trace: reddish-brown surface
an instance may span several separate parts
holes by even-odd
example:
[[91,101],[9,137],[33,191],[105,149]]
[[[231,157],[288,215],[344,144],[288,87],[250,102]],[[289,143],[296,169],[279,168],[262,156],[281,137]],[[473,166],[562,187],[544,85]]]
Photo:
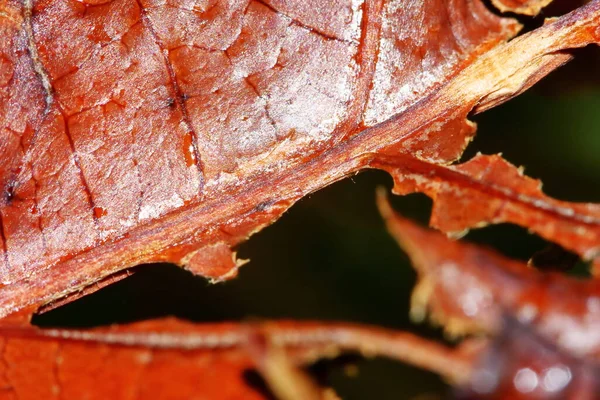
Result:
[[495,338],[479,344],[479,360],[472,364],[468,382],[463,385],[465,397],[476,399],[599,399],[597,375],[600,367],[600,282],[596,280],[580,280],[554,273],[546,273],[530,268],[526,264],[508,259],[488,249],[453,241],[438,232],[424,229],[394,214],[384,196],[380,194],[378,202],[390,232],[410,256],[419,277],[412,299],[412,316],[420,321],[428,315],[452,334],[463,334],[483,331]]
[[5,0],[2,4],[0,49],[2,74],[0,119],[2,136],[0,181],[3,188],[0,206],[2,241],[0,314],[6,314],[31,304],[41,304],[70,294],[126,267],[149,261],[165,260],[185,264],[195,250],[218,243],[231,246],[272,221],[301,196],[353,172],[365,164],[364,155],[382,148],[400,149],[437,163],[457,159],[475,129],[463,119],[472,107],[482,110],[513,96],[570,57],[555,51],[596,41],[597,3],[507,45],[502,43],[519,29],[516,21],[497,17],[478,1],[416,2],[410,7],[402,2],[332,2],[320,6],[315,14],[308,3],[243,1],[170,4],[116,0],[103,2],[49,1],[23,2]]
[[385,169],[393,175],[395,183],[394,193],[403,195],[415,192],[423,192],[434,200],[430,225],[447,233],[460,233],[466,229],[484,226],[488,224],[508,222],[520,225],[579,254],[585,260],[593,260],[597,263],[600,256],[600,204],[572,203],[555,200],[543,194],[540,182],[523,175],[523,171],[508,163],[498,155],[488,156],[478,155],[465,163],[452,166],[441,166],[408,157],[379,157],[371,164],[375,167]]
[[[398,219],[382,204],[392,232],[406,245],[422,278],[414,297],[413,316],[423,318],[427,309],[452,332],[484,331],[497,336],[495,343],[454,351],[404,335],[354,327],[319,325],[256,329],[234,325],[199,328],[168,320],[86,333],[67,331],[40,331],[27,327],[13,313],[57,306],[126,276],[126,268],[145,262],[170,261],[214,281],[233,277],[242,263],[230,248],[275,220],[300,197],[366,167],[384,168],[394,175],[399,192],[423,191],[437,200],[431,223],[448,232],[504,220],[523,225],[591,260],[599,256],[599,207],[547,199],[536,183],[498,157],[481,156],[459,166],[446,166],[459,158],[476,131],[467,114],[481,112],[514,97],[572,57],[566,50],[600,42],[600,0],[508,42],[521,28],[515,20],[498,16],[480,0],[351,0],[315,1],[255,0],[158,1],[148,0],[0,0],[0,316],[14,315],[2,326],[2,392],[7,398],[93,397],[134,398],[169,397],[250,398],[261,395],[243,381],[242,369],[256,366],[275,394],[285,399],[332,398],[304,376],[296,365],[348,349],[387,355],[436,371],[477,392],[471,380],[488,364],[474,364],[471,356],[498,348],[511,357],[494,372],[504,383],[485,393],[515,399],[515,374],[539,360],[542,369],[560,359],[579,375],[561,393],[594,393],[586,376],[595,370],[600,347],[597,281],[580,281],[536,271],[486,251],[453,242]],[[535,15],[548,1],[492,0],[499,9]],[[511,340],[510,317],[541,346],[528,353]],[[199,330],[221,345],[236,336],[235,346],[186,348],[182,343]],[[302,341],[302,349],[288,349],[293,338]]]
[[412,315],[421,320],[430,310],[433,318],[442,322],[448,330],[458,332],[470,332],[474,330],[494,331],[500,328],[502,315],[508,313],[523,322],[534,326],[547,338],[573,355],[588,356],[600,359],[600,308],[596,304],[600,296],[600,281],[596,279],[582,280],[556,273],[547,273],[531,268],[524,263],[510,260],[485,248],[450,240],[440,233],[424,229],[394,215],[385,201],[380,198],[379,204],[391,234],[395,237],[410,256],[419,276],[419,283],[413,295]]
[[[247,373],[257,367],[276,393],[287,399],[332,398],[315,385],[306,382],[298,366],[322,357],[334,357],[343,352],[358,352],[370,357],[383,355],[431,369],[458,381],[466,381],[476,352],[448,348],[407,333],[397,333],[375,328],[339,324],[304,322],[280,322],[261,325],[211,324],[200,326],[171,319],[165,319],[105,329],[83,330],[40,330],[29,327],[1,327],[0,353],[3,361],[0,365],[0,398],[23,399],[227,399],[264,399],[265,389],[256,379],[252,380]],[[312,391],[311,395],[303,397],[296,396],[303,389]],[[277,388],[282,382],[286,386],[278,393]]]
[[[39,337],[34,330],[23,330],[11,333],[4,332],[1,347],[3,363],[0,369],[2,389],[1,398],[36,399],[150,399],[183,398],[262,399],[262,395],[245,384],[242,372],[251,365],[250,359],[241,352],[226,346],[215,351],[212,347],[187,350],[158,348],[151,346],[137,347],[113,345],[97,340],[90,343],[83,341],[63,340]],[[156,325],[161,325],[161,330],[190,328],[167,320],[154,325],[156,335]],[[149,325],[142,327],[131,326],[130,332],[150,332]],[[220,331],[226,331],[228,326],[212,327],[212,337],[218,337]],[[202,332],[196,332],[197,336],[202,336]],[[118,331],[113,328],[112,335]]]

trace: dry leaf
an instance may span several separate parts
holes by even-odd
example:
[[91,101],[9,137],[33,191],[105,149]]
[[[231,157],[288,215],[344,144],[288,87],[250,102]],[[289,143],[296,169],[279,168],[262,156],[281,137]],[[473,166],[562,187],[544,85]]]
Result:
[[415,192],[423,192],[434,200],[434,205],[430,225],[447,233],[459,233],[468,229],[494,223],[510,222],[527,228],[543,237],[579,254],[584,260],[597,260],[600,255],[600,204],[571,203],[552,199],[544,195],[541,190],[541,182],[524,176],[522,170],[515,167],[504,160],[498,155],[490,156],[478,155],[472,159],[462,164],[447,167],[432,164],[410,157],[379,157],[373,163],[373,167],[385,169],[393,175],[395,184],[394,193],[403,195]]
[[[193,2],[141,0],[0,0],[0,314],[2,321],[2,395],[11,398],[159,398],[163,397],[262,398],[244,379],[243,370],[257,367],[276,394],[285,399],[332,397],[331,392],[317,386],[298,368],[303,364],[347,350],[391,357],[433,370],[477,393],[515,399],[519,371],[565,364],[574,378],[553,393],[593,397],[599,345],[599,284],[537,271],[481,248],[457,243],[393,216],[389,206],[379,202],[393,234],[405,244],[422,278],[414,296],[413,315],[423,318],[428,311],[451,332],[485,331],[496,338],[453,350],[406,334],[361,327],[318,323],[196,326],[169,320],[87,331],[39,330],[25,324],[32,310],[56,307],[127,276],[129,266],[167,260],[216,282],[232,278],[244,262],[231,248],[274,221],[299,198],[364,168],[383,168],[394,174],[397,192],[423,191],[437,200],[431,223],[443,230],[456,231],[502,220],[520,224],[590,260],[599,257],[599,207],[549,200],[535,182],[498,157],[485,155],[452,167],[476,132],[467,115],[484,111],[518,95],[572,57],[568,50],[600,42],[600,0],[595,0],[514,40],[521,26],[515,19],[498,15],[481,0],[337,0],[332,2],[271,0],[221,0]],[[549,0],[491,0],[498,9],[535,16]],[[506,356],[505,364],[474,363],[474,356],[501,352]],[[490,370],[498,384],[477,392],[478,374]],[[505,322],[517,318],[516,329]]]
[[458,391],[458,398],[496,399],[599,399],[597,375],[600,370],[600,344],[598,332],[600,328],[600,284],[599,280],[579,280],[555,273],[537,271],[522,263],[507,259],[488,249],[453,241],[439,233],[421,228],[395,214],[381,192],[377,202],[390,232],[410,256],[419,276],[418,284],[413,293],[412,314],[418,319],[423,319],[428,312],[434,321],[443,325],[452,335],[486,332],[492,339],[479,342],[474,353],[478,360],[472,363],[469,378]]
[[[278,217],[299,198],[366,166],[369,153],[393,150],[412,153],[431,162],[444,163],[458,158],[475,129],[464,119],[471,110],[482,111],[516,95],[571,57],[561,50],[598,42],[598,0],[507,43],[520,27],[513,19],[495,16],[481,1],[414,2],[413,7],[395,1],[337,2],[316,8],[305,2],[277,1],[225,1],[192,6],[127,0],[91,2],[3,0],[0,16],[2,154],[0,181],[4,189],[0,207],[3,259],[0,269],[0,314],[5,315],[31,305],[39,305],[73,294],[128,267],[146,262],[165,261],[185,264],[197,250],[218,244],[233,246]],[[216,278],[234,275],[220,269]],[[221,265],[239,266],[225,257]],[[191,270],[203,273],[203,267],[190,266]]]
[[501,331],[505,313],[534,328],[537,333],[572,356],[600,360],[600,306],[600,280],[594,279],[583,280],[552,272],[544,272],[528,267],[525,263],[505,258],[491,250],[474,245],[453,241],[437,232],[424,229],[394,214],[384,197],[380,194],[378,204],[390,232],[410,256],[419,276],[419,282],[413,293],[412,313],[418,319],[423,319],[429,312],[435,321],[444,325],[450,333],[495,332]]
[[305,322],[281,322],[256,325],[232,324],[214,324],[198,325],[168,319],[84,331],[7,326],[2,327],[0,377],[3,398],[38,399],[66,398],[71,399],[170,399],[174,398],[247,399],[264,399],[263,387],[252,385],[247,375],[256,366],[283,400],[299,399],[298,394],[303,392],[306,400],[316,398],[333,399],[330,391],[322,391],[300,374],[297,367],[322,357],[334,357],[343,352],[358,352],[370,356],[387,356],[437,371],[457,381],[467,381],[475,353],[447,348],[406,333],[398,333],[375,328],[340,324]]

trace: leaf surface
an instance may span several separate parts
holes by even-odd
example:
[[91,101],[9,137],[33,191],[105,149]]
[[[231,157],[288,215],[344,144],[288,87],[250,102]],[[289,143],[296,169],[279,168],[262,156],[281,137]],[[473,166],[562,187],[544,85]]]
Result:
[[[208,398],[213,399],[264,399],[267,394],[263,385],[252,384],[248,374],[258,368],[275,392],[285,399],[333,399],[330,394],[304,378],[298,367],[322,357],[334,357],[344,352],[362,353],[370,357],[378,355],[415,363],[442,373],[453,379],[464,380],[468,376],[473,355],[421,339],[408,333],[388,331],[374,327],[314,322],[283,322],[249,325],[231,323],[196,325],[172,319],[164,319],[114,327],[85,330],[38,329],[30,327],[1,326],[0,352],[4,361],[0,365],[1,398],[37,399],[41,398],[136,399]],[[309,393],[309,396],[298,397],[298,393]]]
[[598,382],[596,377],[600,367],[598,331],[600,320],[600,286],[598,280],[580,280],[557,273],[540,272],[523,263],[508,259],[491,250],[470,244],[454,241],[437,232],[422,228],[394,213],[384,195],[379,193],[378,204],[390,232],[409,255],[418,274],[418,283],[412,297],[412,316],[421,321],[427,314],[453,335],[485,332],[490,338],[478,342],[468,378],[458,391],[459,398],[498,399],[563,399],[598,398]]
[[449,233],[460,233],[470,228],[479,227],[489,224],[508,222],[523,226],[549,240],[577,253],[586,260],[597,260],[600,255],[600,205],[588,203],[572,203],[551,199],[541,191],[541,182],[525,176],[522,170],[508,163],[498,155],[489,156],[478,155],[465,163],[451,166],[440,166],[410,157],[380,157],[372,163],[374,167],[388,170],[393,175],[395,183],[394,193],[403,195],[415,192],[423,192],[435,201],[430,222],[431,226]]
[[[31,305],[41,305],[76,292],[136,264],[158,261],[175,262],[216,281],[233,276],[240,264],[228,249],[272,222],[300,197],[367,166],[368,154],[384,150],[408,151],[432,162],[446,163],[458,158],[475,129],[464,117],[472,110],[483,111],[517,94],[572,57],[561,50],[598,42],[598,0],[509,43],[520,27],[513,19],[495,16],[482,2],[469,0],[412,2],[369,0],[364,2],[336,1],[314,8],[310,2],[276,1],[214,1],[195,4],[124,0],[75,2],[6,0],[1,3],[0,24],[0,112],[2,147],[0,218],[2,254],[0,269],[0,314],[5,315]],[[217,268],[206,267],[206,259],[216,261]]]
[[390,232],[410,256],[419,276],[419,282],[413,293],[412,315],[421,321],[430,311],[434,320],[442,324],[452,333],[493,332],[500,331],[506,314],[533,328],[542,337],[571,355],[596,360],[600,359],[600,337],[597,333],[600,322],[600,308],[596,305],[600,297],[600,281],[596,279],[578,279],[557,273],[539,271],[519,261],[511,260],[491,250],[474,245],[451,240],[439,233],[422,228],[394,214],[384,197],[380,194],[378,204]]
[[[519,372],[527,367],[539,375],[563,362],[575,377],[553,393],[593,394],[600,346],[598,280],[579,281],[556,274],[540,272],[484,249],[458,243],[396,217],[382,200],[379,205],[393,234],[407,247],[421,278],[414,296],[413,314],[422,319],[428,311],[451,332],[484,332],[492,337],[451,349],[407,334],[366,327],[326,323],[225,324],[193,325],[169,319],[88,331],[35,329],[20,318],[40,308],[51,309],[127,276],[129,267],[148,262],[171,261],[213,281],[230,280],[245,261],[237,259],[233,247],[276,219],[301,197],[367,167],[385,169],[394,176],[398,193],[421,191],[436,199],[432,224],[448,233],[502,221],[520,224],[588,259],[598,260],[600,211],[597,205],[568,203],[550,199],[541,192],[540,185],[497,156],[481,156],[453,167],[476,130],[467,117],[511,99],[572,58],[569,50],[600,42],[600,0],[596,0],[525,35],[515,37],[521,27],[515,19],[500,16],[480,0],[336,0],[331,2],[278,0],[212,0],[195,2],[144,0],[0,0],[0,316],[5,317],[0,328],[2,397],[15,398],[158,398],[203,396],[220,399],[265,397],[243,377],[246,369],[257,369],[275,394],[283,399],[332,398],[299,368],[305,364],[346,351],[387,356],[437,372],[474,393],[517,399]],[[535,15],[549,2],[545,0],[491,0],[499,10]],[[498,384],[481,391],[477,373],[489,371]],[[489,357],[505,361],[488,364]]]

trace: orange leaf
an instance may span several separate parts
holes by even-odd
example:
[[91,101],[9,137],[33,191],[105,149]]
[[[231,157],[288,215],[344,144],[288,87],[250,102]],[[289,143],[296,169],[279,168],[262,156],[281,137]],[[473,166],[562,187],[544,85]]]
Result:
[[378,199],[379,207],[390,232],[408,253],[419,276],[419,282],[413,294],[412,314],[418,319],[423,319],[429,310],[434,320],[443,324],[451,333],[465,333],[477,331],[496,332],[502,329],[503,316],[507,314],[532,327],[539,335],[567,353],[574,356],[600,360],[600,292],[600,280],[581,280],[556,273],[542,272],[529,267],[524,263],[508,259],[490,250],[473,245],[450,240],[440,233],[422,228],[394,214],[381,192]]
[[5,326],[0,328],[1,346],[0,381],[3,387],[2,396],[15,396],[22,399],[84,398],[95,399],[165,399],[169,398],[262,399],[264,395],[245,379],[245,373],[257,366],[272,388],[285,399],[298,399],[298,393],[313,393],[306,400],[320,397],[319,388],[301,376],[297,366],[325,357],[334,357],[343,352],[358,352],[370,356],[387,356],[441,373],[459,383],[468,379],[474,352],[450,349],[405,333],[354,325],[308,322],[284,322],[250,325],[226,323],[198,325],[168,319],[84,331]]
[[507,221],[525,227],[547,239],[577,253],[587,260],[597,260],[600,256],[600,204],[578,204],[555,200],[543,194],[540,181],[524,176],[521,170],[510,164],[497,155],[488,156],[479,155],[462,164],[447,167],[433,164],[407,156],[390,157],[380,156],[372,163],[374,167],[387,170],[394,176],[394,194],[407,194],[415,192],[423,192],[435,201],[431,217],[430,225],[447,233],[459,233],[464,230]]
[[[392,149],[423,155],[429,162],[446,163],[459,157],[475,128],[464,119],[471,110],[479,112],[512,98],[572,57],[563,50],[598,42],[599,0],[593,2],[532,32],[507,42],[521,27],[514,19],[497,16],[480,0],[410,2],[412,6],[379,0],[336,2],[269,0],[168,5],[151,0],[74,1],[6,0],[0,4],[0,160],[0,250],[0,316],[60,299],[68,302],[82,290],[129,267],[153,261],[170,261],[217,280],[234,276],[239,264],[227,249],[275,220],[300,197],[367,166],[370,154]],[[219,248],[207,258],[197,251]],[[217,257],[218,265],[210,268],[204,261]],[[516,2],[527,7],[541,2]]]

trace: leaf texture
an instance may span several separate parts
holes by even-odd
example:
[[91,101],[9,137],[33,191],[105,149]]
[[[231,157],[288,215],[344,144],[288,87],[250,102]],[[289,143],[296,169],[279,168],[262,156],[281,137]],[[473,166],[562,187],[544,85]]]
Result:
[[[78,2],[4,0],[0,15],[0,105],[2,148],[0,220],[3,258],[0,267],[0,314],[5,315],[31,305],[39,305],[67,296],[130,266],[153,261],[172,261],[215,280],[233,276],[240,263],[225,250],[274,220],[300,197],[365,167],[370,153],[386,150],[410,152],[431,162],[446,163],[458,158],[475,129],[464,117],[473,109],[478,112],[511,98],[571,57],[561,50],[597,42],[599,5],[596,0],[577,11],[507,43],[520,27],[513,19],[495,16],[481,1],[464,0],[415,2],[335,1],[316,8],[305,2],[277,1],[221,1],[196,4],[124,0]],[[206,271],[203,257],[194,258],[200,249],[212,249],[222,269]]]
[[394,193],[403,195],[415,192],[423,192],[435,201],[430,223],[434,227],[448,233],[459,233],[470,228],[485,226],[486,224],[508,222],[523,226],[551,241],[577,253],[586,260],[597,260],[600,255],[600,204],[576,204],[552,199],[543,194],[540,181],[524,176],[523,171],[508,163],[498,155],[489,156],[479,155],[462,164],[451,166],[440,166],[409,157],[381,157],[372,163],[374,167],[388,170],[393,175],[395,183]]
[[[171,399],[175,398],[246,399],[264,399],[267,394],[261,385],[253,385],[247,374],[257,367],[274,389],[285,384],[283,392],[293,395],[279,398],[313,400],[321,397],[321,393],[308,397],[298,397],[297,391],[305,382],[298,383],[296,377],[292,380],[281,370],[296,368],[321,357],[334,357],[343,352],[357,352],[372,356],[381,355],[415,363],[420,366],[431,368],[459,381],[467,378],[474,353],[453,349],[404,333],[363,326],[310,322],[283,322],[252,325],[225,323],[200,326],[172,319],[139,322],[132,325],[81,331],[53,329],[41,330],[29,327],[2,326],[0,377],[2,384],[1,398],[38,399],[78,398],[97,399]],[[285,366],[274,354],[277,350],[284,353],[287,360]]]
[[[267,394],[251,385],[244,373],[257,369],[276,396],[286,400],[333,399],[336,395],[313,382],[300,367],[319,359],[347,352],[386,356],[437,372],[461,387],[461,395],[496,398],[595,398],[600,344],[599,280],[580,280],[536,270],[486,249],[454,241],[397,217],[381,196],[378,202],[389,228],[412,258],[420,278],[413,296],[413,317],[423,320],[428,313],[450,333],[489,335],[450,348],[403,333],[362,326],[324,323],[209,324],[202,327],[170,319],[86,331],[32,328],[25,322],[32,311],[56,307],[127,276],[129,266],[158,261],[174,262],[214,282],[232,278],[246,261],[237,259],[233,247],[276,219],[301,197],[365,168],[381,168],[393,174],[397,194],[423,191],[435,200],[431,224],[449,234],[490,223],[509,222],[521,225],[599,265],[599,205],[562,202],[545,197],[538,183],[498,156],[480,156],[452,167],[476,132],[468,117],[511,99],[572,58],[570,49],[600,43],[600,0],[596,0],[525,35],[515,37],[522,26],[514,19],[496,14],[481,0],[331,0],[213,0],[190,2],[171,0],[0,0],[0,317],[0,367],[1,397],[12,398],[264,398]],[[546,0],[491,0],[499,10],[535,16],[550,1]],[[545,385],[547,371],[571,374],[561,387]],[[537,385],[528,391],[519,386],[521,372],[534,373]]]

